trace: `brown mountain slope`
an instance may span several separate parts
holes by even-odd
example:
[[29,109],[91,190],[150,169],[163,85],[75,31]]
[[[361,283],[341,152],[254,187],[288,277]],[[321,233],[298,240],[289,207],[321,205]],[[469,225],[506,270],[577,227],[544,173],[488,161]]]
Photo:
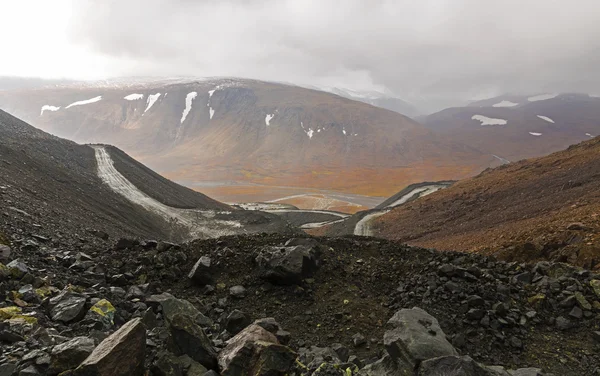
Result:
[[598,267],[600,260],[600,149],[600,138],[596,138],[545,157],[523,161],[486,171],[475,177],[461,181],[447,189],[440,191],[398,208],[374,220],[373,226],[376,236],[406,241],[413,244],[437,248],[494,254],[507,259],[528,261],[547,259],[566,261],[590,267]]
[[244,183],[329,189],[364,194],[386,196],[396,191],[398,187],[417,181],[462,178],[498,162],[492,157],[463,144],[450,142],[403,115],[328,93],[287,85],[240,79],[210,79],[206,80],[159,81],[129,84],[122,82],[110,85],[78,85],[32,90],[0,92],[0,106],[49,132],[81,142],[113,143],[170,178],[191,184],[202,181],[235,181]]
[[[600,134],[600,98],[590,96],[586,94],[562,94],[560,95],[518,96],[503,96],[473,103],[467,107],[450,108],[418,119],[427,127],[440,133],[452,141],[464,143],[483,151],[511,161],[541,156],[564,149],[573,144],[583,141]],[[499,120],[493,125],[486,125],[473,116]],[[485,123],[490,124],[489,120]]]

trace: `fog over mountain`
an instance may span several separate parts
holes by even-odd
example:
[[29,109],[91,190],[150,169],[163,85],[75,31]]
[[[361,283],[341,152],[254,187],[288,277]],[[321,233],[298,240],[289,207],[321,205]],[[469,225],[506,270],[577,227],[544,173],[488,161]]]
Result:
[[[16,54],[0,63],[0,75],[17,75],[76,78],[103,78],[115,76],[151,75],[236,76],[358,90],[387,90],[408,101],[422,104],[430,110],[505,93],[566,92],[600,92],[600,29],[596,25],[600,2],[589,0],[571,2],[536,0],[527,1],[435,0],[414,2],[349,0],[342,3],[335,1],[226,0],[222,1],[156,0],[139,0],[102,2],[88,1],[55,1],[50,5],[35,1],[6,5],[9,20],[0,30],[9,47],[14,46],[38,62],[23,67],[22,55]],[[34,15],[30,29],[11,34],[17,20],[30,16],[32,5],[43,15]],[[30,40],[36,42],[36,48],[19,47]],[[39,33],[43,26],[46,37],[41,41]],[[58,52],[49,57],[42,56],[50,50]]]

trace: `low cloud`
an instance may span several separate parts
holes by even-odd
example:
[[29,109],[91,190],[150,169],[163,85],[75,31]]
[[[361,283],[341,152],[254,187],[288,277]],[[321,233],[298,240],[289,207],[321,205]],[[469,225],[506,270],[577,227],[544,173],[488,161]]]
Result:
[[114,66],[113,75],[152,75],[237,76],[307,84],[348,87],[356,89],[385,88],[404,98],[448,103],[508,92],[521,93],[578,91],[583,92],[600,92],[600,29],[597,25],[600,3],[596,0],[561,1],[557,0],[440,0],[436,1],[336,0],[303,1],[299,0],[235,0],[213,1],[165,0],[93,1],[76,1],[69,34],[73,42],[111,59],[121,59],[128,64]]

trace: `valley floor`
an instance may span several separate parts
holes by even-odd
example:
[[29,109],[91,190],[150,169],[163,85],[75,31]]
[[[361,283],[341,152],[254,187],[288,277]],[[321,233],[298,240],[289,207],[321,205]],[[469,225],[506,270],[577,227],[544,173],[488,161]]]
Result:
[[188,186],[220,201],[231,203],[264,202],[280,203],[293,205],[301,209],[316,210],[326,210],[337,211],[352,214],[375,207],[384,201],[386,197],[369,196],[301,187],[295,187],[256,185],[250,185],[246,183],[226,182],[191,182],[179,181],[178,183]]

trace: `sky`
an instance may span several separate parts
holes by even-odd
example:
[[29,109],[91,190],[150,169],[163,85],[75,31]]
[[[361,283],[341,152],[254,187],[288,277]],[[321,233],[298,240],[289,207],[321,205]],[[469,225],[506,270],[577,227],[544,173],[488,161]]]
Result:
[[236,76],[319,86],[334,86],[360,90],[386,90],[408,100],[448,100],[485,98],[504,93],[579,92],[600,93],[600,0],[588,0],[261,0],[19,0],[2,3],[3,20],[0,24],[0,42],[5,52],[0,60],[0,76],[19,76],[79,79],[99,79],[122,76]]

